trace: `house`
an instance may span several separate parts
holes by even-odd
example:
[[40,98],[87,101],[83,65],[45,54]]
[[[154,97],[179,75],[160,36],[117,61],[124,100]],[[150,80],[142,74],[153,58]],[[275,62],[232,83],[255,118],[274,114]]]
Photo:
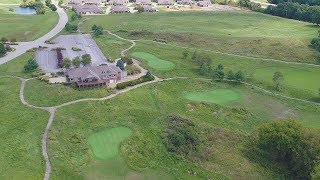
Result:
[[79,6],[74,6],[73,8],[76,13],[80,15],[85,14],[102,14],[104,13],[103,10],[96,5],[77,5]]
[[153,5],[152,4],[150,0],[136,0],[136,4],[135,2],[136,5],[147,6],[148,5],[149,6]]
[[119,6],[119,5],[122,6],[126,5],[130,2],[127,0],[111,0],[107,3],[110,5]]
[[102,0],[83,0],[83,4],[90,5],[97,5],[97,6],[101,4]]
[[150,5],[144,5],[142,6],[144,10],[144,12],[156,12],[156,9]]
[[197,4],[199,7],[208,7],[212,5],[211,1],[205,0],[207,1],[198,1]]
[[184,5],[192,5],[193,3],[193,1],[191,0],[178,0],[177,3],[177,4]]
[[116,83],[126,76],[126,72],[123,71],[119,68],[114,65],[103,65],[99,66],[86,66],[78,68],[73,68],[66,72],[67,82],[70,83],[76,83],[79,88],[84,87],[105,86],[111,84]]
[[82,5],[83,1],[82,3],[82,0],[68,0],[68,4],[77,5]]
[[167,6],[172,5],[174,4],[173,0],[158,0],[158,3],[156,4],[161,5]]
[[112,12],[110,13],[130,13],[130,11],[128,7],[120,5],[116,6],[112,6],[110,11]]

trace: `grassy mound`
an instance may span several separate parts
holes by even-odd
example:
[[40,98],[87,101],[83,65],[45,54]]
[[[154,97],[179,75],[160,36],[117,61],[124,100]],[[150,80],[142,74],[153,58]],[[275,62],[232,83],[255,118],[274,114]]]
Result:
[[119,146],[121,142],[129,136],[132,132],[132,130],[128,128],[124,127],[118,127],[110,129],[109,129],[99,132],[93,134],[89,137],[88,141],[94,154],[96,158],[104,160],[108,160],[114,158],[118,155],[119,151]]
[[239,93],[229,89],[215,89],[217,90],[213,90],[201,92],[190,92],[185,94],[185,97],[190,100],[194,101],[205,102],[220,104],[224,104],[230,102],[239,100],[241,96]]
[[133,52],[131,55],[137,58],[144,60],[148,62],[148,66],[149,66],[154,69],[159,70],[169,70],[173,68],[174,68],[175,65],[171,62],[164,60],[161,59],[157,57],[152,54],[151,54],[144,52]]

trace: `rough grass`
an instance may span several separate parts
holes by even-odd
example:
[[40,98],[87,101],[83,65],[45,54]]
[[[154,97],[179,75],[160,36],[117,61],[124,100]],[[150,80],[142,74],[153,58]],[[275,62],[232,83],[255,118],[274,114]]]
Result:
[[100,87],[80,89],[72,86],[67,86],[60,84],[51,84],[41,81],[37,79],[27,81],[25,89],[25,97],[28,102],[34,105],[41,106],[51,106],[60,105],[60,104],[79,99],[86,98],[99,98],[107,96],[113,93],[113,90],[107,87]]
[[0,105],[1,103],[0,112],[0,136],[1,134],[0,145],[1,150],[0,157],[0,175],[1,179],[42,179],[45,171],[45,164],[42,155],[41,144],[42,134],[50,114],[44,111],[28,108],[20,103],[19,94],[21,82],[20,80],[13,78],[0,78]]
[[18,4],[22,3],[22,0],[0,0],[0,4]]
[[128,128],[124,127],[114,127],[116,128],[108,129],[103,131],[97,132],[89,136],[88,140],[88,144],[89,143],[93,153],[97,159],[108,160],[114,159],[114,158],[118,156],[120,143],[129,136],[132,132],[132,130]]
[[217,89],[213,90],[209,90],[202,92],[189,92],[185,94],[185,97],[190,100],[192,101],[205,102],[214,103],[222,105],[227,103],[239,100],[241,97],[242,96],[238,93],[232,90],[228,89]]
[[5,37],[9,39],[15,38],[18,41],[29,41],[34,40],[42,36],[51,30],[58,22],[58,16],[56,12],[53,12],[49,10],[48,9],[44,15],[28,15],[28,16],[5,12],[4,10],[0,10],[0,37]]
[[136,58],[141,59],[145,61],[147,61],[149,67],[150,67],[157,70],[169,70],[173,68],[174,68],[175,65],[172,62],[161,59],[156,56],[155,56],[152,54],[144,52],[135,52],[131,53],[131,55]]
[[317,27],[311,24],[263,14],[244,11],[238,11],[236,12],[169,12],[150,14],[141,14],[129,15],[125,14],[105,16],[91,16],[90,21],[86,21],[83,25],[84,30],[89,31],[93,24],[97,24],[101,25],[106,29],[114,31],[124,30],[127,31],[137,31],[146,30],[156,34],[143,34],[137,37],[129,36],[129,38],[154,40],[155,38],[166,39],[171,43],[178,44],[190,47],[196,47],[205,49],[249,56],[282,59],[288,61],[299,61],[315,63],[315,57],[320,54],[309,47],[310,40],[317,35]]
[[102,36],[94,38],[102,51],[106,57],[112,61],[115,61],[116,59],[121,57],[121,51],[131,46],[131,43],[127,41],[120,40],[110,35],[102,35]]
[[[275,71],[281,71],[285,77],[285,87],[284,91],[279,93],[287,94],[291,96],[315,101],[319,98],[318,91],[320,87],[319,83],[316,82],[317,78],[320,74],[319,68],[305,65],[300,65],[288,64],[280,62],[268,61],[261,59],[249,58],[217,53],[209,51],[202,51],[198,48],[198,53],[206,53],[212,58],[212,67],[214,68],[220,64],[224,65],[225,72],[232,70],[235,72],[239,70],[245,71],[250,82],[271,90],[274,90],[274,85],[272,81],[272,77]],[[200,77],[198,67],[192,62],[191,57],[195,49],[178,47],[167,45],[161,45],[149,42],[139,42],[138,46],[131,50],[129,54],[133,52],[145,52],[169,61],[175,64],[174,68],[168,71],[160,71],[154,68],[148,66],[147,62],[143,61],[142,66],[148,68],[159,77],[169,78],[170,77]],[[190,53],[187,58],[184,60],[181,53],[186,50]]]
[[[305,120],[319,117],[319,108],[298,102],[277,99],[240,86],[234,86],[207,81],[187,79],[168,81],[150,85],[136,89],[127,93],[106,101],[92,102],[84,102],[64,107],[56,112],[56,118],[49,136],[49,153],[52,158],[53,170],[52,179],[71,178],[84,179],[90,174],[91,178],[105,178],[117,173],[123,179],[126,175],[125,170],[119,168],[114,172],[104,173],[105,169],[112,169],[112,167],[119,167],[116,162],[112,163],[96,160],[90,149],[87,141],[91,134],[113,127],[124,126],[133,130],[132,135],[120,144],[120,156],[132,170],[143,174],[151,170],[157,172],[163,172],[175,178],[192,179],[208,177],[214,179],[236,178],[245,179],[269,179],[280,178],[281,175],[252,163],[245,158],[241,151],[241,143],[249,132],[253,131],[255,127],[263,122],[275,119],[286,119],[292,117]],[[204,127],[207,131],[202,132],[210,141],[201,152],[190,159],[184,159],[178,158],[167,152],[163,144],[162,135],[165,125],[165,118],[171,113],[177,113],[186,118],[190,119],[200,127]],[[230,89],[234,88],[243,95],[239,101],[230,103],[226,106],[204,103],[194,102],[186,99],[184,95],[188,92],[199,92],[211,89]],[[283,114],[288,110],[294,111],[294,116]]]

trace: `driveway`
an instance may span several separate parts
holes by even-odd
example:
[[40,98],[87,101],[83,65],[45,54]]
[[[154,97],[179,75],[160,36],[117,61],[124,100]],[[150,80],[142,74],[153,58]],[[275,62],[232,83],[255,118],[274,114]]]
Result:
[[59,21],[57,25],[49,32],[43,36],[33,41],[27,42],[22,42],[18,44],[20,45],[12,46],[16,49],[14,52],[10,52],[4,57],[0,58],[0,65],[5,63],[23,54],[28,50],[34,47],[45,46],[47,46],[47,44],[45,44],[45,41],[50,39],[59,33],[63,29],[65,25],[68,21],[68,17],[64,10],[58,6],[58,2],[57,0],[53,0],[53,2],[57,7],[57,12],[59,16]]

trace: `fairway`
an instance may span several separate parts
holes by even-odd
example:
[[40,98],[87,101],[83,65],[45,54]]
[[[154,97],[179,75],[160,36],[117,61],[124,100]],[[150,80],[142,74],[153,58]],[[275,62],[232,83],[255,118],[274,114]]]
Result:
[[92,134],[88,139],[88,141],[91,147],[93,153],[97,159],[105,160],[109,160],[114,158],[118,155],[120,143],[129,136],[132,132],[132,130],[128,128],[124,127],[117,127],[115,128],[109,129],[99,132]]
[[202,102],[206,102],[219,104],[221,105],[230,102],[239,100],[241,96],[240,94],[232,90],[228,89],[218,89],[214,90],[207,91],[201,92],[190,92],[185,94],[185,97],[190,100],[195,101]]
[[132,56],[143,60],[148,62],[148,66],[149,66],[154,69],[159,70],[169,70],[174,68],[176,66],[172,62],[164,60],[161,59],[157,57],[152,54],[151,54],[144,52],[134,52],[130,54],[132,55]]
[[284,84],[295,89],[299,89],[313,94],[313,96],[317,96],[318,91],[320,87],[319,79],[320,73],[320,71],[311,69],[302,68],[280,67],[267,67],[263,68],[259,68],[255,70],[254,76],[259,80],[262,80],[267,82],[271,84],[272,83],[273,74],[277,71],[281,72],[282,73],[284,77]]

